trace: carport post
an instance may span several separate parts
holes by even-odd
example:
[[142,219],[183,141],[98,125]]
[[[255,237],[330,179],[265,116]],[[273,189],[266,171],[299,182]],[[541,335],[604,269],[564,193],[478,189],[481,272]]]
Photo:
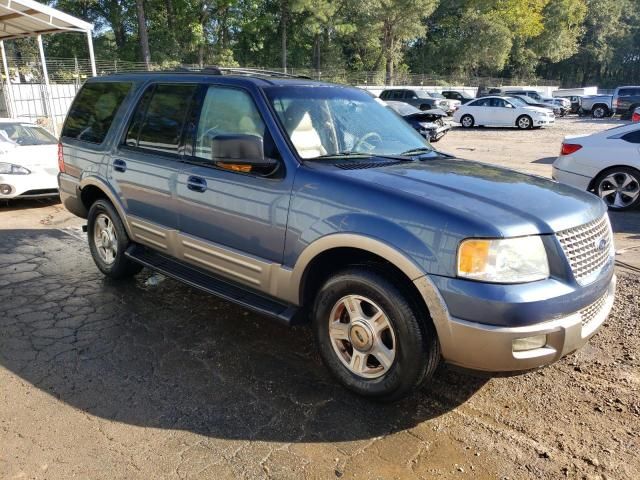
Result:
[[93,45],[92,37],[92,33],[89,29],[87,32],[87,40],[89,52],[91,67],[92,72],[92,76],[95,77],[97,76],[95,60]]
[[49,111],[49,115],[51,119],[52,129],[55,136],[58,134],[55,116],[55,113],[53,109],[52,92],[51,87],[49,81],[48,72],[41,35],[39,33],[37,36],[37,41],[39,49],[42,66],[43,74],[46,87],[47,95],[47,103]]
[[5,75],[6,81],[7,94],[5,98],[8,100],[7,107],[9,117],[12,117],[17,114],[14,99],[12,87],[6,54],[4,45],[4,41],[0,41],[0,48],[2,59],[3,67]]

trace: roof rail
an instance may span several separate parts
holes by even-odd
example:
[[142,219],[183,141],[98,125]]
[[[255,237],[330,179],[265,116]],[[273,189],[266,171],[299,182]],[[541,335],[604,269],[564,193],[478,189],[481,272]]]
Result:
[[274,71],[255,68],[217,67],[219,66],[191,67],[180,66],[173,69],[148,71],[128,72],[117,72],[114,74],[145,73],[155,73],[160,74],[165,73],[189,73],[196,74],[200,73],[216,75],[234,74],[252,76],[277,77],[307,79],[311,80],[312,78],[308,76],[291,74]]

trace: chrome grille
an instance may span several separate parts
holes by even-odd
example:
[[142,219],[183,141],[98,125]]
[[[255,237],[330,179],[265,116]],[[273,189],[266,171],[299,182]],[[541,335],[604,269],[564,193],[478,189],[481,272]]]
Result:
[[604,306],[607,299],[607,293],[588,306],[580,310],[581,321],[582,327],[586,327],[601,311]]
[[573,228],[557,232],[556,235],[569,262],[576,281],[582,286],[592,282],[605,265],[611,260],[613,249],[612,234],[608,216],[604,214],[603,218]]

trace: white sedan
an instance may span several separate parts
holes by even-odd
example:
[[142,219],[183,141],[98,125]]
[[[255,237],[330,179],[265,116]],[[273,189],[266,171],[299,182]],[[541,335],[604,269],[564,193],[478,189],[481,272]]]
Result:
[[516,127],[523,129],[545,126],[554,124],[555,120],[553,112],[547,108],[531,106],[519,99],[511,97],[489,96],[477,99],[461,106],[453,115],[453,120],[459,123],[466,128],[470,128],[474,126],[501,126]]
[[567,136],[563,142],[560,155],[553,164],[553,179],[595,193],[613,210],[626,210],[636,207],[640,202],[640,124],[629,124],[589,135]]
[[58,195],[57,176],[58,172],[57,155],[57,139],[43,128],[34,124],[13,119],[0,119],[0,200],[16,198],[33,198],[53,196]]

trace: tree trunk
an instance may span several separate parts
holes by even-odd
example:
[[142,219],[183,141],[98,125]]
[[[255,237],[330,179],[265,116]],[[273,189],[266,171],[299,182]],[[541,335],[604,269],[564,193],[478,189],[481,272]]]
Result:
[[393,48],[394,44],[393,37],[393,31],[392,27],[388,21],[385,21],[384,26],[383,49],[383,53],[385,60],[385,85],[393,85],[393,73],[394,67]]
[[143,0],[136,0],[137,15],[139,32],[139,37],[142,59],[144,62],[147,70],[150,70],[151,65],[150,52],[149,46],[148,35],[146,23],[146,19]]
[[388,52],[385,61],[385,84],[389,86],[393,85],[394,65],[393,58],[390,52]]
[[282,0],[280,6],[280,17],[281,39],[281,46],[282,66],[284,73],[287,73],[287,26],[289,14],[288,10],[289,6],[287,0]]
[[319,32],[314,35],[313,58],[313,66],[317,74],[320,70],[321,66],[321,35]]
[[165,5],[167,12],[167,26],[169,29],[170,34],[173,36],[175,32],[174,28],[175,26],[174,18],[175,14],[173,3],[173,0],[165,0]]

